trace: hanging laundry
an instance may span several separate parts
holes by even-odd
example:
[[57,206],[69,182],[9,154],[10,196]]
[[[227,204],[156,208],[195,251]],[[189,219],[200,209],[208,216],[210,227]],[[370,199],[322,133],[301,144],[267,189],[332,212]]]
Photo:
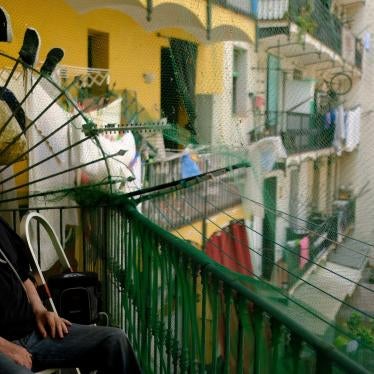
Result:
[[196,176],[201,174],[199,167],[195,161],[194,162],[187,151],[181,158],[181,175],[182,179]]
[[[98,183],[107,179],[110,175],[115,182],[114,188],[121,191],[130,192],[126,190],[128,180],[135,178],[133,172],[129,166],[136,158],[136,148],[134,136],[131,131],[127,131],[123,134],[119,134],[115,137],[108,137],[104,134],[97,135],[97,140],[100,144],[99,148],[96,141],[88,140],[79,148],[80,158],[80,163],[87,165],[81,169],[82,177],[84,177],[84,183]],[[104,160],[103,155],[113,155]],[[80,132],[79,136],[83,139],[84,133]],[[123,155],[119,153],[124,152]]]
[[345,140],[346,136],[345,121],[344,123],[345,114],[343,105],[339,105],[336,111],[336,116],[335,123],[336,127],[340,130],[340,138],[343,142]]
[[348,152],[352,152],[358,145],[360,141],[360,136],[361,114],[361,107],[358,107],[349,111],[347,114],[346,121],[346,125],[347,131],[344,150]]
[[[31,195],[47,191],[54,191],[73,186],[75,182],[75,171],[68,171],[71,167],[71,150],[67,149],[71,145],[69,131],[69,126],[63,126],[72,115],[67,112],[57,103],[52,104],[50,108],[40,116],[40,114],[46,106],[51,104],[54,99],[43,89],[41,85],[37,85],[33,93],[27,100],[25,104],[25,112],[27,119],[27,124],[33,123],[27,133],[28,146],[33,149],[28,155],[29,166],[41,163],[41,166],[30,168],[29,173],[29,191]],[[65,239],[65,227],[61,231],[59,217],[52,207],[76,205],[68,196],[52,199],[50,195],[45,197],[29,197],[29,207],[46,207],[50,208],[43,213],[58,235],[62,234],[60,241],[64,243]],[[49,236],[43,230],[40,234],[41,264],[42,271],[48,269],[57,261],[57,254],[51,249]],[[75,209],[66,209],[63,216],[63,222],[73,225],[78,225],[78,217]],[[36,222],[31,229],[31,235],[34,246],[37,241],[38,235]]]
[[88,113],[88,114],[92,121],[100,127],[104,127],[108,124],[115,124],[117,125],[121,123],[121,112],[122,98],[118,98],[113,101],[107,104],[100,107],[101,108],[96,108]]
[[252,276],[253,274],[253,267],[251,259],[251,250],[250,250],[248,238],[245,226],[239,222],[232,222],[230,225],[230,230],[234,239],[233,246],[235,257],[242,266],[243,267],[237,266],[237,272],[244,274],[248,274]]
[[336,126],[337,116],[337,110],[335,109],[333,109],[325,113],[325,121],[324,125],[325,129],[331,129],[335,127]]
[[260,159],[260,164],[262,171],[267,172],[271,171],[277,161],[283,160],[287,158],[287,153],[280,136],[273,136],[264,138],[254,144],[250,146],[250,153],[253,155],[254,152],[258,152]]
[[329,110],[327,113],[326,111],[325,117],[324,128],[326,129],[330,129],[332,126],[331,113]]
[[309,247],[310,245],[309,238],[307,235],[300,240],[300,260],[299,265],[300,269],[303,269],[306,264],[309,260]]
[[253,274],[253,267],[251,259],[251,251],[245,226],[242,222],[232,222],[229,226],[222,230],[213,234],[206,244],[206,254],[217,262],[231,270],[245,275],[252,276]]
[[371,33],[367,31],[368,32],[365,32],[363,39],[363,45],[365,50],[369,51],[371,47]]
[[344,113],[344,109],[342,105],[341,104],[338,108],[333,110],[332,112],[334,116],[335,126],[335,130],[334,134],[333,145],[338,155],[341,155],[342,151],[343,151],[344,143],[343,143],[346,136],[345,134]]
[[[76,205],[70,198],[59,196],[59,200],[52,196],[40,197],[32,197],[40,192],[55,191],[74,186],[75,178],[75,173],[70,170],[72,157],[69,149],[70,143],[69,128],[74,126],[65,126],[72,114],[67,112],[57,102],[52,103],[59,93],[52,89],[46,89],[46,86],[53,86],[48,80],[42,79],[22,106],[25,115],[26,127],[30,127],[26,133],[27,143],[29,148],[28,163],[30,168],[28,172],[29,192],[29,208],[40,207],[46,207],[51,208],[44,212],[45,217],[52,225],[58,235],[62,232],[61,242],[65,241],[65,227],[60,231],[60,219],[52,207]],[[28,89],[33,85],[35,78],[29,74],[15,74],[9,82],[8,87],[20,103],[23,100]],[[40,248],[43,248],[41,256],[41,270],[49,269],[57,260],[56,252],[50,249],[50,238],[42,229],[39,236]],[[75,226],[78,222],[77,212],[73,209],[64,209],[63,222]],[[31,232],[31,239],[36,247],[38,232],[37,227],[33,225]],[[9,75],[8,71],[3,71],[0,80],[0,85],[4,84]]]
[[129,165],[129,169],[133,174],[134,180],[132,181],[128,181],[125,186],[125,190],[126,192],[130,192],[138,190],[142,188],[142,163],[141,156],[139,152],[136,152],[134,159],[133,159]]
[[[11,163],[16,159],[20,159],[20,156],[27,154],[27,142],[25,137],[22,133],[25,127],[25,116],[22,108],[18,109],[19,103],[12,91],[2,86],[1,87],[4,92],[3,96],[0,100],[0,121],[1,125],[0,144],[0,165],[6,165]],[[22,159],[27,158],[23,156]]]

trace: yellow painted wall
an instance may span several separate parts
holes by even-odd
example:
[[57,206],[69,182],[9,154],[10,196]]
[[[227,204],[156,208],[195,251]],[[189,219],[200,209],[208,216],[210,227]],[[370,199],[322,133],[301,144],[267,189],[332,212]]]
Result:
[[223,93],[224,75],[224,45],[223,41],[218,43],[208,44],[207,45],[199,44],[196,78],[196,94],[218,94]]
[[12,21],[14,33],[14,41],[10,44],[2,44],[1,48],[12,55],[16,56],[22,43],[24,31],[28,26],[37,28],[42,38],[41,55],[42,60],[51,47],[62,47],[65,51],[64,64],[83,66],[87,66],[87,61],[86,52],[87,48],[86,33],[86,27],[81,21],[81,17],[63,1],[59,0],[47,0],[49,1],[37,0],[33,1],[27,0],[4,0],[0,3],[10,14]]
[[[228,25],[232,27],[241,29],[247,36],[250,41],[255,42],[255,22],[253,19],[235,12],[222,6],[213,4],[211,13],[212,25],[212,29],[224,25]],[[204,27],[207,23],[207,5],[206,1],[198,0],[153,0],[153,6],[156,7],[163,4],[174,4],[188,9],[198,20]]]
[[[25,28],[29,26],[34,27],[39,31],[42,41],[40,60],[43,60],[49,49],[53,47],[62,47],[65,51],[65,56],[62,63],[68,65],[87,66],[87,37],[89,29],[109,33],[109,66],[111,74],[111,83],[116,82],[116,88],[133,90],[137,92],[139,101],[145,108],[152,118],[160,118],[160,47],[168,45],[168,39],[157,37],[157,32],[147,32],[130,17],[118,11],[106,9],[95,10],[84,14],[79,14],[62,0],[3,0],[2,5],[9,13],[12,19],[14,34],[14,41],[10,44],[2,44],[2,50],[16,57],[22,43]],[[223,87],[223,43],[215,43],[207,44],[199,43],[196,88],[196,94],[207,94],[222,93]],[[247,30],[250,38],[254,39],[254,22],[247,17],[241,16],[222,7],[213,6],[212,11],[213,28],[225,23]],[[186,7],[197,16],[204,26],[206,20],[206,5],[204,1],[186,0],[174,0],[170,2]],[[195,37],[183,30],[182,28],[170,28],[157,30],[162,34],[191,41],[197,42]],[[142,74],[151,72],[157,78],[150,84],[145,84]],[[156,0],[154,6],[164,3],[164,0]]]
[[[21,47],[25,28],[34,26],[39,32],[42,41],[39,59],[43,61],[48,51],[53,47],[60,47],[64,49],[65,55],[62,63],[66,65],[87,66],[87,38],[89,29],[109,33],[109,67],[111,75],[111,84],[116,83],[116,89],[127,89],[137,91],[138,100],[152,118],[160,118],[160,92],[161,46],[168,46],[168,38],[157,37],[157,32],[147,32],[129,16],[118,11],[107,9],[95,10],[84,14],[80,14],[62,0],[4,0],[0,3],[8,12],[12,20],[14,39],[11,44],[2,43],[1,49],[16,58]],[[196,94],[209,94],[222,93],[224,69],[223,62],[223,43],[215,43],[207,44],[199,43],[196,82]],[[213,20],[214,26],[218,26],[224,22],[235,25],[239,24],[245,29],[251,30],[252,20],[238,15],[221,7],[213,7]],[[188,7],[199,19],[203,24],[206,20],[206,1],[186,0],[172,0],[173,3]],[[181,28],[165,28],[157,30],[163,35],[196,42],[196,38]],[[145,84],[143,77],[143,73],[153,73],[156,78],[151,84]],[[166,2],[163,0],[155,0],[154,6]],[[0,64],[12,65],[10,61],[0,62]],[[20,178],[26,181],[26,176]]]
[[220,26],[227,25],[231,26],[232,28],[236,28],[242,30],[248,37],[251,42],[255,42],[256,25],[253,19],[243,15],[234,12],[228,9],[218,5],[212,5],[212,29]]
[[153,6],[156,7],[162,4],[172,4],[179,5],[188,9],[196,16],[203,25],[206,24],[206,1],[202,0],[153,0]]
[[[225,210],[226,213],[219,213],[213,216],[211,216],[207,222],[207,237],[209,238],[214,232],[220,231],[219,227],[223,228],[229,224],[233,219],[244,219],[246,215],[241,205],[239,205],[234,207],[226,209]],[[202,221],[196,221],[191,225],[185,226],[171,232],[174,234],[174,235],[183,239],[192,241],[194,243],[200,248],[202,247]]]
[[[111,84],[115,82],[117,90],[125,88],[136,91],[138,96],[138,100],[145,108],[152,118],[159,118],[160,98],[160,69],[161,47],[164,42],[161,38],[157,37],[155,33],[149,33],[144,30],[129,17],[122,13],[111,10],[98,10],[81,15],[82,21],[86,24],[88,28],[109,33],[109,64],[111,76]],[[152,72],[156,78],[151,84],[145,84],[142,74]]]
[[[41,62],[50,48],[59,46],[65,50],[65,56],[62,63],[68,65],[87,66],[87,37],[89,29],[109,33],[109,66],[111,74],[111,83],[116,82],[116,89],[128,89],[137,91],[139,101],[153,118],[159,118],[160,96],[160,47],[166,42],[153,33],[147,32],[143,29],[128,16],[122,13],[112,10],[98,10],[83,14],[78,14],[61,0],[37,0],[33,1],[25,0],[6,0],[1,3],[11,16],[14,30],[14,43],[2,45],[3,51],[17,57],[22,42],[25,29],[29,26],[34,27],[38,30],[42,40],[40,58]],[[153,72],[157,78],[150,84],[146,84],[143,79],[144,72]]]
[[[28,183],[28,172],[25,172],[15,177],[15,182],[17,186],[20,186]],[[14,164],[13,167],[13,171],[15,174],[24,170],[28,167],[28,164],[27,160],[23,160],[25,161],[20,161]],[[27,186],[25,187],[19,188],[17,191],[17,197],[20,198],[28,195],[29,190]],[[20,201],[18,202],[19,206],[23,205],[27,205],[28,201],[24,200],[25,201]]]

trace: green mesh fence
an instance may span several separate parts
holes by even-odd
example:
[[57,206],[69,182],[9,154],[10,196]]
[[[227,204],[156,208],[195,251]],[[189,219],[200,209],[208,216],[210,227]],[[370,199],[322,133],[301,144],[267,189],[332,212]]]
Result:
[[[14,40],[0,52],[0,174],[2,215],[17,227],[20,209],[41,208],[64,240],[74,231],[77,239],[72,244],[79,266],[98,270],[104,283],[105,304],[113,323],[126,329],[147,372],[309,372],[373,370],[373,213],[374,209],[372,151],[372,73],[374,58],[371,44],[374,4],[359,2],[350,5],[324,0],[181,1],[179,5],[129,2],[130,7],[109,5],[96,0],[89,10],[82,2],[54,1],[64,35],[51,40],[56,30],[40,21],[52,12],[40,0],[26,13],[26,3],[5,1],[16,30]],[[45,46],[34,68],[19,56],[25,24],[39,25]],[[43,234],[36,236],[43,270],[50,268],[56,261]],[[66,50],[64,60],[47,51],[57,43]],[[75,213],[75,207],[85,206],[82,215]]]

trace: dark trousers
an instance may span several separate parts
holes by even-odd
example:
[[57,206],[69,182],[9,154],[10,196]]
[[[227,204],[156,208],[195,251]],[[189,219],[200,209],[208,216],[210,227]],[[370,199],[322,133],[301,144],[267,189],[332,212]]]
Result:
[[89,326],[74,324],[69,329],[69,334],[62,339],[52,339],[48,338],[44,339],[36,332],[14,342],[15,343],[21,345],[32,354],[33,367],[32,371],[17,364],[0,352],[0,374],[29,374],[33,372],[48,368],[73,368],[78,367],[84,370],[98,370],[99,373],[112,374],[141,373],[134,353],[125,333],[120,329],[109,327]]

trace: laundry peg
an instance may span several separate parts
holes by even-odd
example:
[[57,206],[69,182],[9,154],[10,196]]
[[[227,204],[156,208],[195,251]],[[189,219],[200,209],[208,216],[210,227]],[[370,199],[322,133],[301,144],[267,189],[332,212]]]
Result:
[[48,53],[45,61],[41,68],[41,73],[47,76],[51,76],[57,65],[62,59],[64,56],[64,51],[60,48],[52,48]]
[[19,56],[21,61],[29,66],[33,67],[38,59],[40,47],[41,42],[39,34],[37,30],[33,28],[27,28],[25,32],[22,46],[19,52]]
[[13,33],[11,21],[10,17],[6,10],[2,7],[0,5],[0,42],[12,42],[13,38]]

